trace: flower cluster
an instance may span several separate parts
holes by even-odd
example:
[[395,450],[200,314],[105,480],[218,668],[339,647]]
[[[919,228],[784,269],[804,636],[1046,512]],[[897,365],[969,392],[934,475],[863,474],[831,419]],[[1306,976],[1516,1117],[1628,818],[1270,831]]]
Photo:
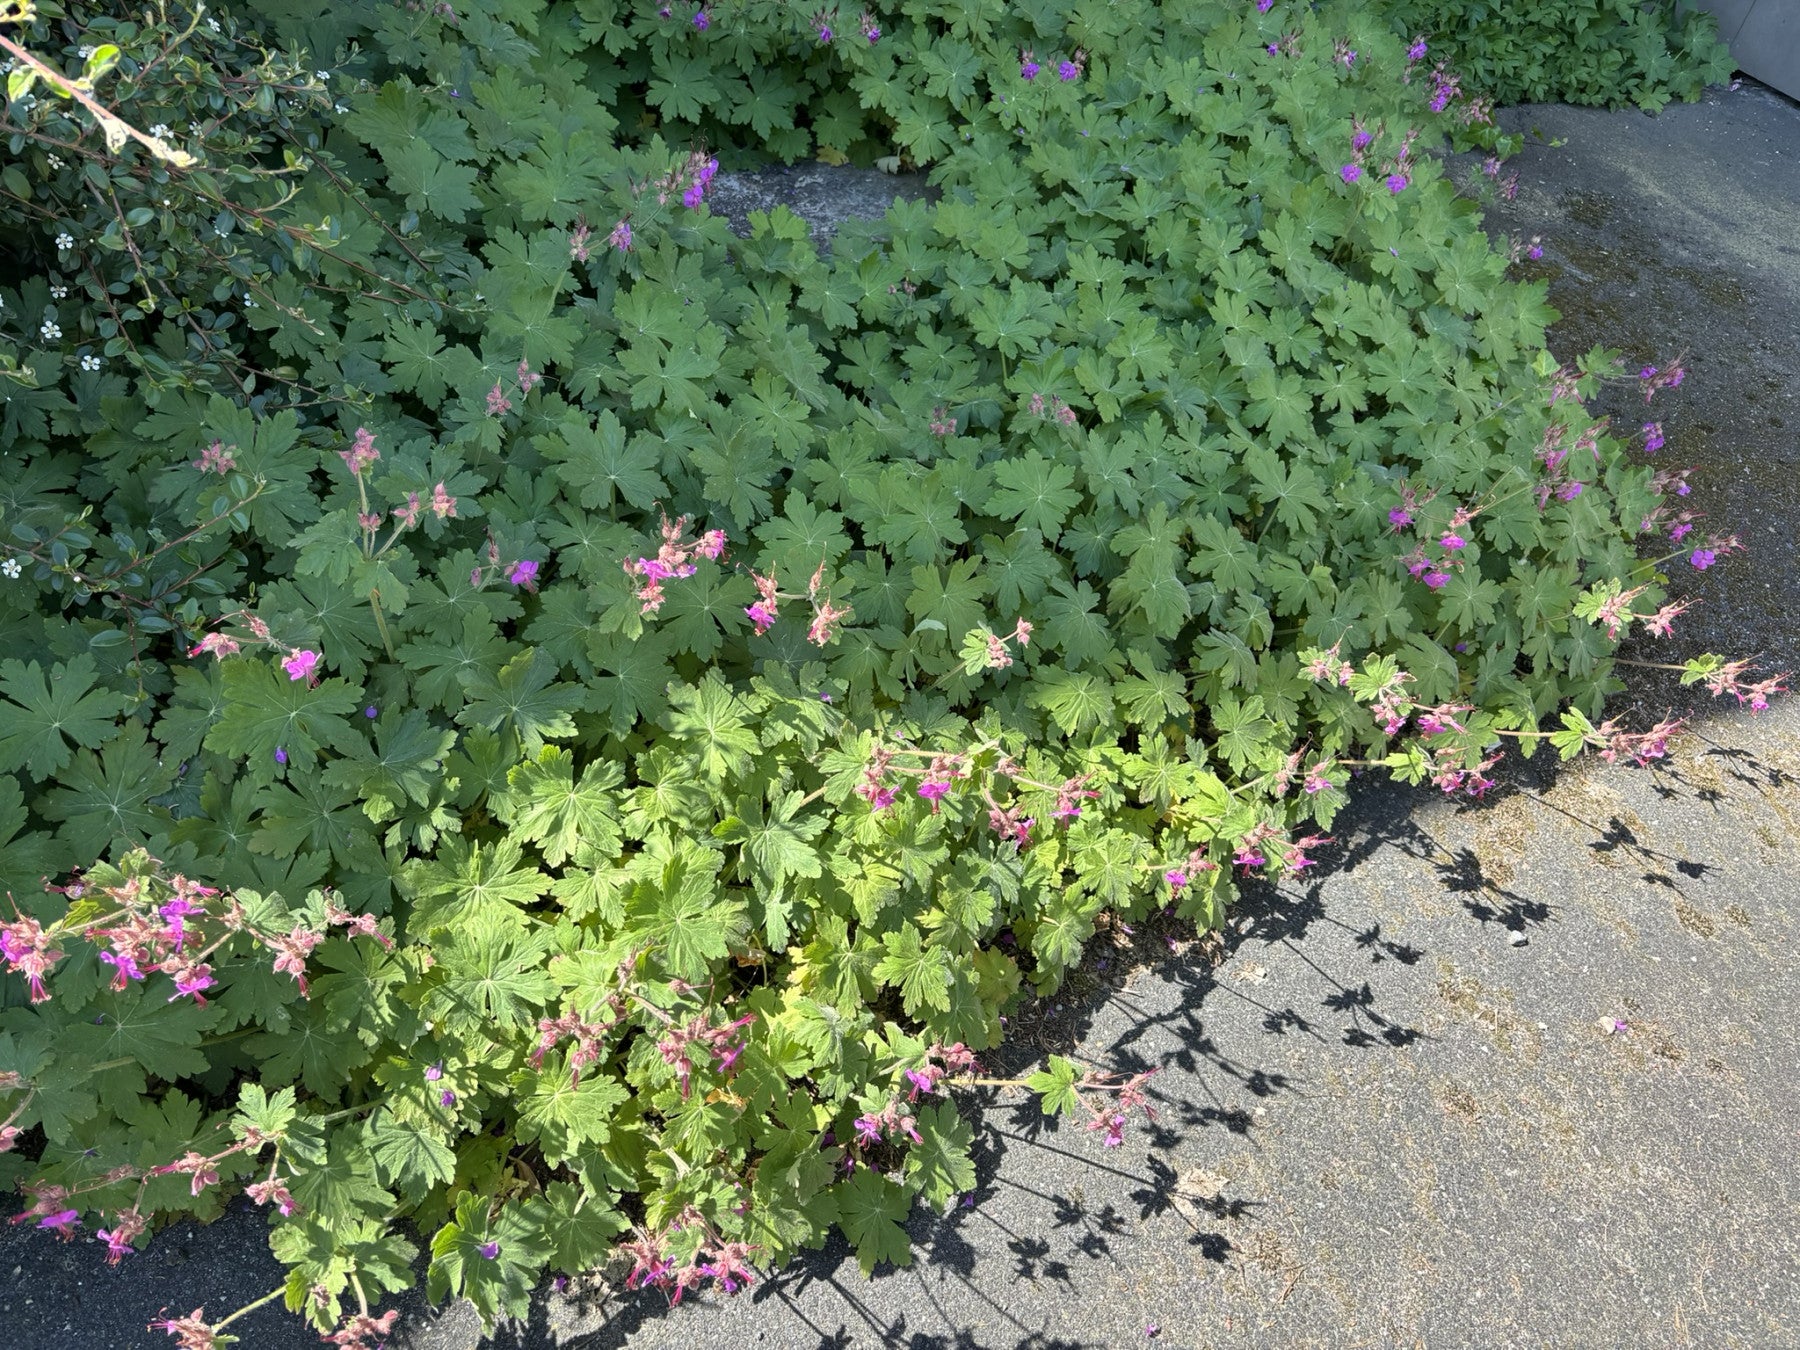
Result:
[[736,1062],[745,1045],[739,1030],[756,1019],[752,1013],[722,1026],[712,1026],[710,1013],[701,1013],[682,1025],[668,1021],[665,1035],[657,1042],[657,1049],[664,1062],[675,1069],[682,1097],[686,1098],[690,1093],[696,1055],[709,1056],[716,1068],[728,1076],[735,1071]]
[[642,615],[658,612],[666,597],[663,582],[692,576],[697,570],[696,557],[715,561],[722,556],[728,538],[723,530],[710,530],[693,541],[685,538],[690,517],[683,515],[671,524],[665,514],[661,524],[661,544],[654,559],[641,556],[623,561],[623,570],[638,583],[637,597]]

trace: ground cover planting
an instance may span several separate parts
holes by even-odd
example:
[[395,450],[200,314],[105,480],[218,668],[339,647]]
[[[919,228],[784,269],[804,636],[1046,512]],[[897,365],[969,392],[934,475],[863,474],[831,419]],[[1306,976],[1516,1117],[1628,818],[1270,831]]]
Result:
[[[517,1315],[540,1279],[619,1261],[632,1285],[732,1293],[836,1228],[868,1269],[909,1259],[904,1217],[971,1188],[970,1130],[955,1108],[1022,988],[1055,989],[1100,925],[1163,910],[1217,928],[1241,878],[1312,867],[1355,773],[1376,769],[1479,797],[1504,746],[1653,760],[1675,729],[1606,719],[1627,633],[1679,634],[1682,573],[1726,560],[1737,541],[1694,517],[1661,411],[1685,377],[1679,355],[1550,357],[1543,286],[1509,278],[1531,241],[1490,241],[1433,152],[1448,142],[1512,149],[1430,41],[1358,6],[914,3],[891,11],[497,0],[477,5],[258,6],[260,15],[42,4],[0,12],[13,160],[0,172],[0,632],[0,955],[0,1170],[28,1196],[21,1219],[127,1259],[173,1216],[211,1217],[239,1190],[268,1208],[286,1304],[342,1347],[374,1344],[423,1253],[430,1293]],[[927,168],[940,197],[843,230],[826,253],[781,209],[734,237],[706,201],[722,169],[797,156]],[[1104,1149],[1154,1104],[1153,1082],[1056,1057],[1018,1084]],[[1780,687],[1742,662],[1681,653],[1670,664],[1755,707]],[[1604,379],[1636,383],[1645,420],[1616,428],[1583,410]],[[224,1343],[232,1313],[160,1317],[184,1347]]]

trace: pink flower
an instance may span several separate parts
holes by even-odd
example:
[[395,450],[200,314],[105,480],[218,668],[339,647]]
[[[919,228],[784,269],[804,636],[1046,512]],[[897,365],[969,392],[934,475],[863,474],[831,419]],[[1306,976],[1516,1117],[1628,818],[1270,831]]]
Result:
[[723,553],[727,540],[726,532],[721,529],[714,529],[702,535],[696,547],[700,555],[710,560],[717,560]]
[[1446,550],[1455,551],[1466,547],[1467,542],[1463,537],[1453,533],[1449,533],[1440,538],[1440,546]]
[[365,428],[360,427],[356,430],[351,448],[346,451],[339,451],[340,456],[353,474],[360,475],[380,459],[380,453],[374,448],[374,435]]
[[1406,509],[1396,508],[1389,511],[1388,518],[1391,524],[1397,529],[1405,528],[1413,523],[1413,516]]
[[616,224],[608,237],[607,243],[618,252],[626,252],[631,251],[633,244],[633,233],[630,224],[622,218]]
[[1171,869],[1165,873],[1165,880],[1172,890],[1178,892],[1188,884],[1189,879],[1184,871],[1177,869]]
[[1431,589],[1438,589],[1446,585],[1450,578],[1448,573],[1441,571],[1432,571],[1425,574],[1423,578],[1424,583]]
[[540,564],[533,560],[525,559],[516,563],[509,573],[508,579],[510,583],[535,593]]
[[951,784],[946,781],[937,781],[927,780],[920,785],[917,791],[918,795],[932,803],[934,811],[938,808],[938,803],[951,791]]
[[891,787],[884,787],[877,790],[870,799],[872,811],[879,811],[890,807],[898,797],[898,789]]
[[510,400],[505,396],[501,384],[497,381],[487,395],[486,404],[488,415],[494,417],[500,417],[511,411],[513,406]]
[[237,654],[241,649],[237,642],[223,633],[211,633],[204,636],[189,652],[189,658],[203,654],[211,654],[221,661],[227,656]]
[[316,668],[321,658],[321,654],[310,650],[300,650],[283,660],[282,664],[291,681],[306,680],[310,684],[317,681]]
[[753,623],[756,635],[762,636],[772,627],[778,616],[777,611],[772,607],[758,602],[746,607],[745,612]]

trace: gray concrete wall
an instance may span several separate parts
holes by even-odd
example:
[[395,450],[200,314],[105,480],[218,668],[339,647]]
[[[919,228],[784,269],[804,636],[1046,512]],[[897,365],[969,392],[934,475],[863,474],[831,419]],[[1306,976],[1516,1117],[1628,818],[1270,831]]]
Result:
[[1800,98],[1800,0],[1688,0],[1684,7],[1697,7],[1711,12],[1718,17],[1721,38],[1729,45],[1740,70],[1792,97]]

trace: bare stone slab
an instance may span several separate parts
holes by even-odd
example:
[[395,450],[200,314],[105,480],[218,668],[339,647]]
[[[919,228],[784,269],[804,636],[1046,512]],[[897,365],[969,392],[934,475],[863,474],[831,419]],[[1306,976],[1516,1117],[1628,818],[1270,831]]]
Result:
[[843,222],[849,219],[873,220],[882,217],[896,198],[911,200],[935,200],[937,193],[921,173],[888,174],[879,170],[830,165],[817,161],[750,172],[720,172],[707,198],[712,211],[727,217],[735,234],[748,236],[750,214],[783,205],[809,224],[814,243],[823,248]]

